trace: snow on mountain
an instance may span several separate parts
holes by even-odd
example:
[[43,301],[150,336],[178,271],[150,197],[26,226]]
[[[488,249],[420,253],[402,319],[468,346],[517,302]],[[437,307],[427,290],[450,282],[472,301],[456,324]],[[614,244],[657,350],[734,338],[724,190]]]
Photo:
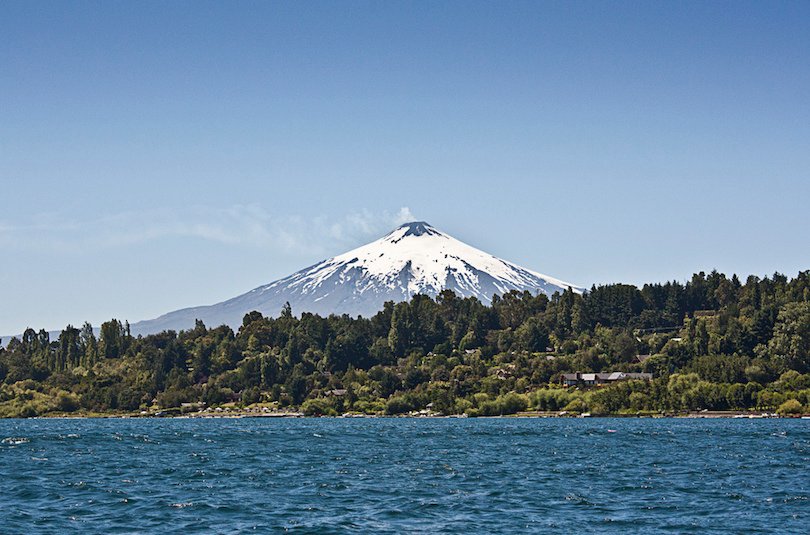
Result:
[[235,328],[241,325],[243,315],[256,309],[266,315],[277,315],[285,302],[289,302],[294,313],[311,312],[327,315],[332,313],[369,316],[381,309],[386,301],[404,301],[419,293],[435,296],[446,288],[463,297],[473,296],[487,304],[495,294],[502,295],[512,290],[550,294],[570,288],[579,293],[582,289],[568,283],[521,267],[493,256],[459,241],[424,222],[413,222],[404,224],[378,240],[304,269],[282,279],[221,303],[175,311],[152,320],[143,321],[132,325],[133,334],[147,334],[169,329],[179,330],[193,327],[195,320],[200,319],[208,326],[227,324]]

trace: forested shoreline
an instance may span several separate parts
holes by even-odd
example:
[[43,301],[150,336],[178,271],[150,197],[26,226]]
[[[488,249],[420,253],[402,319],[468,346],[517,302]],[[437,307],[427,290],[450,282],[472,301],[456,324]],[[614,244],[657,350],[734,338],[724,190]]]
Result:
[[[92,326],[66,327],[55,341],[44,330],[29,329],[0,348],[0,418],[66,414],[120,414],[163,411],[181,412],[192,407],[260,407],[266,410],[299,410],[309,415],[368,414],[401,414],[423,410],[432,414],[484,416],[535,410],[601,414],[654,414],[701,410],[769,410],[787,414],[810,413],[810,269],[792,278],[779,274],[763,278],[749,276],[745,281],[716,272],[695,274],[687,283],[647,284],[640,288],[625,284],[598,285],[581,295],[570,290],[550,296],[513,292],[494,299],[490,306],[444,291],[435,299],[419,294],[406,303],[389,303],[372,318],[302,314],[298,318],[287,305],[275,319],[249,312],[236,332],[227,326],[207,326],[199,321],[191,330],[132,337],[127,323],[113,320],[101,324],[97,337]],[[563,372],[649,372],[654,379],[623,381],[601,387],[561,386]]]

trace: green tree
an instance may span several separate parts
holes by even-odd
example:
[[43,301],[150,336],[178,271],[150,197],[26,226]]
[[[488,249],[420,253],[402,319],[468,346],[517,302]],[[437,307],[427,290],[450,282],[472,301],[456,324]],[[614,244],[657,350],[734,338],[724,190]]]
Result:
[[127,333],[125,328],[119,320],[113,319],[101,324],[100,331],[100,341],[99,343],[101,355],[106,359],[119,358],[126,348],[126,337]]
[[788,303],[780,309],[769,346],[770,351],[773,356],[782,362],[786,369],[793,369],[803,373],[810,371],[810,302],[803,302],[799,303]]

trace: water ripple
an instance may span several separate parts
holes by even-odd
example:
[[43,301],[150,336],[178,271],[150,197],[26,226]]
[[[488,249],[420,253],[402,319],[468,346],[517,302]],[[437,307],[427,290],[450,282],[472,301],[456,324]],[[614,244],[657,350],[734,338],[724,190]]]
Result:
[[810,520],[810,424],[797,420],[691,420],[613,419],[571,420],[506,418],[469,420],[353,419],[234,420],[0,420],[0,479],[5,483],[0,502],[3,532],[72,533],[211,533],[287,531],[306,533],[513,533],[517,532],[650,533],[806,533]]

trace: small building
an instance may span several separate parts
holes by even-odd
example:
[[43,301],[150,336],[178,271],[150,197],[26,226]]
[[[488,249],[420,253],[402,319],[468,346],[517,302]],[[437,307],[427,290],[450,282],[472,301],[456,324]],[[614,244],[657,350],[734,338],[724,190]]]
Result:
[[586,373],[585,373],[578,372],[571,374],[561,374],[561,382],[566,386],[576,386],[580,385],[589,386],[599,386],[625,380],[652,380],[653,376],[651,373],[625,372]]
[[575,386],[578,384],[581,374],[577,373],[571,374],[562,374],[560,381],[566,386]]

